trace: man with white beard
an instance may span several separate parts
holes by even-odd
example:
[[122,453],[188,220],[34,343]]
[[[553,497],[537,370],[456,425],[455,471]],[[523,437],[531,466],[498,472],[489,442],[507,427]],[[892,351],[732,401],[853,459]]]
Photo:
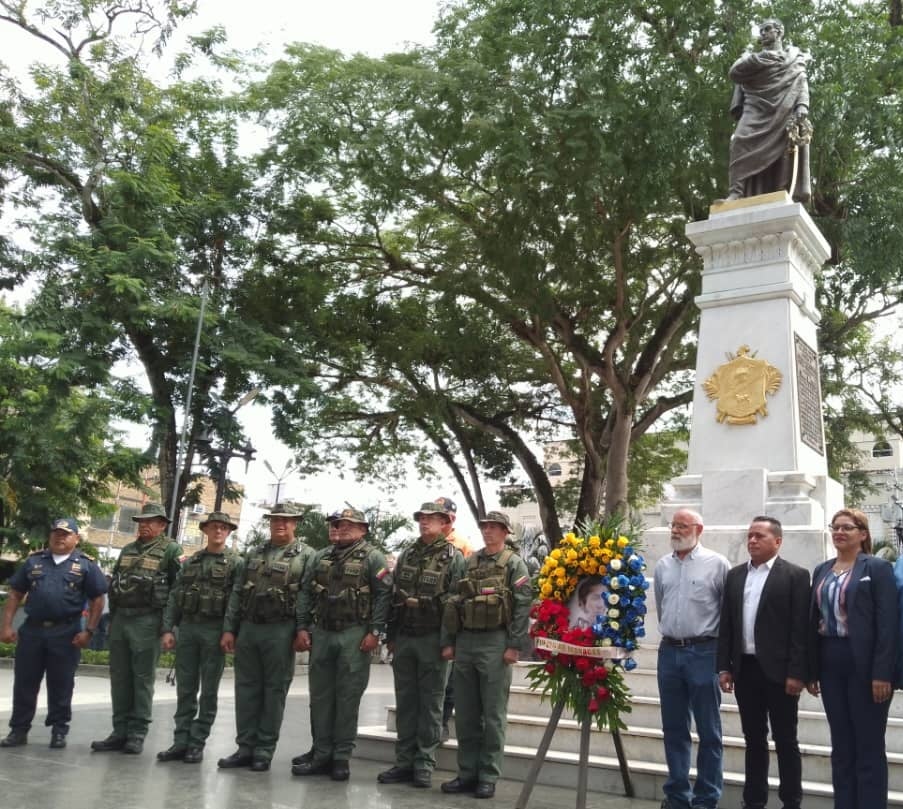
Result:
[[[688,509],[679,509],[670,523],[672,554],[659,559],[654,571],[654,588],[661,639],[658,656],[658,680],[665,752],[669,775],[664,785],[663,809],[716,809],[722,791],[723,779],[719,681],[716,662],[718,634],[725,581],[730,565],[725,557],[698,544],[704,523],[700,514]],[[691,713],[699,736],[696,783],[690,787],[691,742],[690,729]]]

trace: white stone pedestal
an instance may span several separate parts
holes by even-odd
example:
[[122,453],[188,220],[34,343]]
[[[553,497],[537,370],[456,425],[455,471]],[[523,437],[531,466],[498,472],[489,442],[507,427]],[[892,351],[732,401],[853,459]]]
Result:
[[[783,192],[713,206],[708,221],[690,223],[685,231],[704,261],[701,294],[695,299],[701,313],[687,474],[673,480],[674,496],[661,507],[665,524],[679,507],[689,507],[702,513],[705,525],[703,542],[737,563],[746,559],[745,534],[751,518],[764,513],[784,523],[783,556],[810,569],[826,557],[828,547],[827,520],[842,503],[842,486],[828,477],[818,376],[814,277],[830,254],[828,245],[804,209]],[[750,416],[751,423],[734,423],[718,415],[726,403],[741,410],[757,387],[743,381],[761,372],[751,366],[729,374],[717,372],[741,351],[745,346],[749,357],[764,361],[781,373],[780,387],[765,399],[764,411]],[[667,529],[649,530],[645,536],[651,561],[669,551]],[[703,384],[717,374],[712,385],[723,398],[710,399]]]

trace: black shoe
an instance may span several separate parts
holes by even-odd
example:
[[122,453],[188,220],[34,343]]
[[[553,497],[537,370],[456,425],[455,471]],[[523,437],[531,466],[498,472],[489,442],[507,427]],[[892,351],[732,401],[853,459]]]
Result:
[[414,780],[414,773],[413,769],[394,766],[389,769],[378,774],[377,779],[379,783],[389,784],[409,782]]
[[12,730],[7,736],[0,741],[0,747],[14,747],[26,745],[27,743],[28,731],[22,731]]
[[113,734],[104,739],[91,742],[91,750],[99,752],[121,751],[125,747],[127,739],[124,737]]
[[479,799],[486,799],[494,797],[495,791],[495,784],[493,783],[479,782],[474,790],[473,797]]
[[164,751],[158,752],[156,756],[158,761],[165,762],[180,760],[184,760],[186,753],[186,748],[174,745]]
[[142,753],[144,741],[143,737],[129,736],[122,748],[122,752],[125,754],[137,755]]
[[301,754],[297,756],[293,757],[291,761],[292,765],[297,765],[314,760],[314,748],[312,748],[305,753]]
[[454,779],[441,784],[441,792],[448,794],[452,794],[474,792],[477,787],[477,782],[474,780],[462,780],[459,776]]
[[250,753],[246,753],[239,750],[227,757],[219,759],[217,763],[218,768],[223,769],[242,768],[250,766],[253,762],[253,757]]
[[292,774],[298,776],[311,776],[331,773],[333,766],[332,762],[327,760],[321,761],[310,760],[297,765],[293,765],[291,769]]
[[188,747],[184,753],[183,759],[184,763],[191,763],[189,764],[200,763],[203,759],[203,748],[199,747]]
[[412,782],[414,787],[421,788],[429,788],[432,786],[431,779],[431,771],[424,769],[417,769],[414,770]]
[[350,768],[348,760],[337,760],[333,762],[330,774],[330,778],[334,781],[347,781],[350,775]]
[[52,749],[62,749],[66,747],[67,743],[65,734],[57,732],[53,732],[51,736],[51,740],[48,746]]
[[250,770],[256,772],[265,772],[270,770],[270,761],[265,759],[259,758],[254,758],[250,766]]

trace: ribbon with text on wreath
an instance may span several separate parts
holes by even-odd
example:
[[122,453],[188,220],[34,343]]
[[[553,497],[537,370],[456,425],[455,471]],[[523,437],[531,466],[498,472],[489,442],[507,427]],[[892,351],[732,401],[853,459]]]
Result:
[[555,704],[562,702],[580,721],[591,720],[601,729],[607,727],[613,730],[626,727],[620,715],[631,711],[630,694],[623,673],[637,667],[632,654],[645,633],[646,595],[645,561],[639,550],[637,538],[624,533],[618,520],[605,525],[591,524],[565,535],[545,559],[536,581],[540,600],[531,608],[533,621],[530,632],[537,655],[546,664],[534,668],[528,676],[534,689],[539,689]]

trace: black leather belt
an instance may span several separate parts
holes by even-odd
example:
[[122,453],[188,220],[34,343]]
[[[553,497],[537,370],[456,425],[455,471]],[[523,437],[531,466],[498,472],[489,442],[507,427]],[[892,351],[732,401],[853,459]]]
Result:
[[676,647],[688,647],[711,642],[717,640],[717,638],[713,636],[700,636],[681,639],[668,637],[663,636],[661,640],[663,644]]
[[46,629],[62,626],[71,625],[80,619],[81,615],[79,614],[74,616],[54,621],[44,621],[29,617],[26,620],[26,624],[32,627],[36,627]]

